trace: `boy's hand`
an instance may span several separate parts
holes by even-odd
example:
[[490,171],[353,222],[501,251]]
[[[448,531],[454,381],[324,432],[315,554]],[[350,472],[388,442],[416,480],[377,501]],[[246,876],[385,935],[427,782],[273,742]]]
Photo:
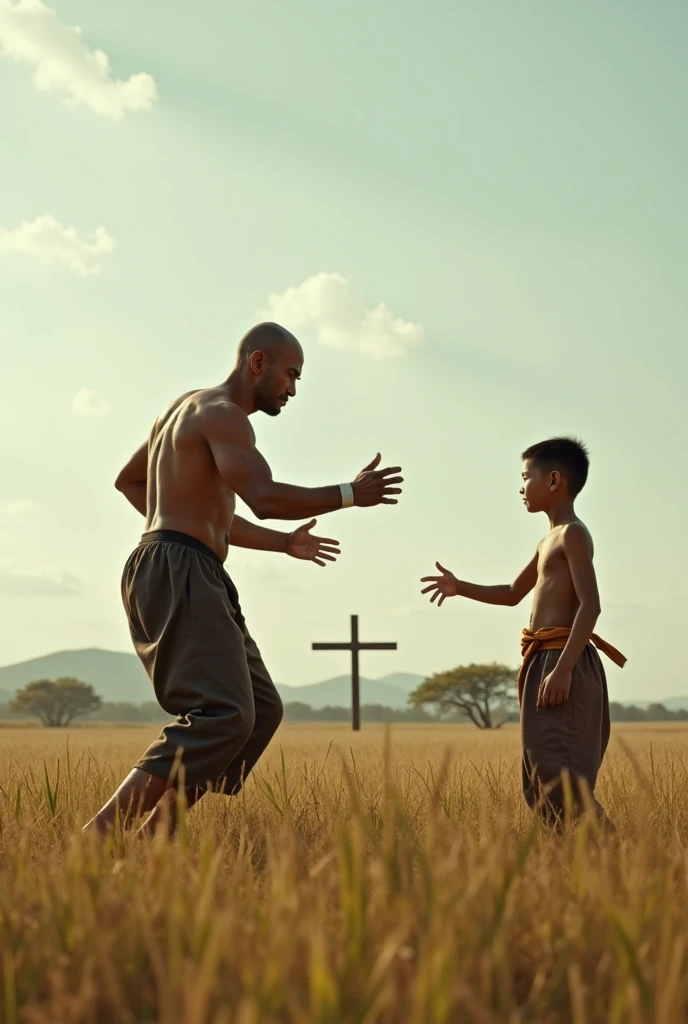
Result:
[[439,598],[438,607],[442,605],[446,597],[457,596],[459,593],[459,582],[455,576],[448,570],[443,567],[437,561],[436,566],[442,575],[438,576],[428,576],[421,579],[422,583],[429,583],[431,584],[420,592],[423,594],[431,593],[430,601],[433,603]]
[[551,673],[541,682],[538,693],[537,708],[553,707],[564,703],[568,698],[572,681],[572,669],[561,668],[558,664]]

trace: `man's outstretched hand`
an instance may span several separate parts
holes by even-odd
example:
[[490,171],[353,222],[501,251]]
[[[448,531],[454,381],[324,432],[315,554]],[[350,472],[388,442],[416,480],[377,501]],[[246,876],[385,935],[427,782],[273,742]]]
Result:
[[381,470],[377,469],[381,461],[381,455],[378,453],[371,463],[361,471],[353,482],[354,504],[360,507],[368,507],[380,504],[398,504],[398,499],[392,496],[401,494],[401,489],[398,485],[403,482],[403,477],[399,475],[402,467],[392,467]]
[[315,561],[319,566],[325,566],[328,561],[333,562],[341,552],[338,541],[328,538],[314,536],[311,531],[316,524],[317,520],[313,519],[309,522],[299,527],[290,534],[287,543],[287,553],[291,556],[299,559]]
[[429,583],[430,585],[424,588],[421,592],[423,594],[431,594],[430,600],[433,604],[439,597],[438,606],[441,606],[447,597],[457,596],[460,592],[459,587],[459,582],[455,576],[448,570],[443,567],[437,561],[436,566],[442,575],[436,576],[426,576],[421,579],[421,583]]

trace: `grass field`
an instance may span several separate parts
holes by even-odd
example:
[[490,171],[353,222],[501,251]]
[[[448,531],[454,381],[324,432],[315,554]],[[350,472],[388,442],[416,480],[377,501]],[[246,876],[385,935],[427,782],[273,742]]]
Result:
[[7,1024],[134,1024],[157,1021],[167,1024],[390,1024],[611,1022],[673,1024],[688,1019],[688,728],[684,726],[616,726],[597,794],[619,829],[616,843],[583,824],[555,838],[535,824],[520,795],[518,731],[511,727],[486,736],[472,727],[368,726],[356,737],[344,725],[284,726],[240,798],[208,797],[187,814],[176,842],[133,843],[130,833],[117,835],[108,847],[82,840],[78,829],[108,795],[156,731],[154,727],[82,727],[67,731],[16,727],[0,729],[0,1019]]

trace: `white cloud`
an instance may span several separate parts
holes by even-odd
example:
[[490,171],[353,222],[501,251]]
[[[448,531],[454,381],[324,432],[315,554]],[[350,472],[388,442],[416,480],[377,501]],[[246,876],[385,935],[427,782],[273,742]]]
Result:
[[115,247],[115,241],[103,227],[98,227],[87,239],[81,239],[75,228],[64,226],[51,215],[43,215],[30,222],[24,222],[19,228],[12,230],[0,230],[0,253],[14,253],[32,256],[47,265],[63,265],[82,276],[97,274],[103,268],[98,258],[112,252]]
[[112,79],[108,56],[101,50],[90,50],[83,40],[81,28],[64,24],[53,10],[40,0],[0,0],[0,53],[12,59],[28,64],[33,70],[34,84],[42,91],[57,91],[65,94],[65,103],[71,106],[86,106],[99,115],[118,120],[128,111],[150,110],[157,99],[157,88],[154,78],[146,73],[133,74],[125,81]]
[[95,392],[85,388],[81,388],[74,397],[72,404],[72,410],[79,415],[89,416],[106,415],[109,411],[109,403],[101,397]]
[[341,274],[321,272],[308,278],[298,286],[289,288],[281,295],[272,294],[269,298],[269,317],[295,331],[304,327],[312,327],[316,330],[318,339],[322,344],[334,347],[356,349],[378,358],[400,356],[411,346],[423,343],[425,336],[423,325],[395,317],[384,302],[368,310],[352,291],[348,282]]
[[78,594],[82,589],[82,580],[67,571],[45,567],[39,567],[31,569],[22,568],[11,562],[0,562],[0,594],[15,596],[70,596]]
[[3,503],[0,507],[5,515],[9,517],[18,517],[32,510],[34,506],[32,501],[25,500],[15,500],[15,501]]

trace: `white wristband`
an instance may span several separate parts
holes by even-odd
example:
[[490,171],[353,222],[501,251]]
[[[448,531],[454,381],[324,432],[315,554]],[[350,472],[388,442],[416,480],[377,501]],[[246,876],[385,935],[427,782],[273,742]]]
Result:
[[354,492],[351,483],[339,484],[342,498],[342,508],[349,508],[354,506]]

